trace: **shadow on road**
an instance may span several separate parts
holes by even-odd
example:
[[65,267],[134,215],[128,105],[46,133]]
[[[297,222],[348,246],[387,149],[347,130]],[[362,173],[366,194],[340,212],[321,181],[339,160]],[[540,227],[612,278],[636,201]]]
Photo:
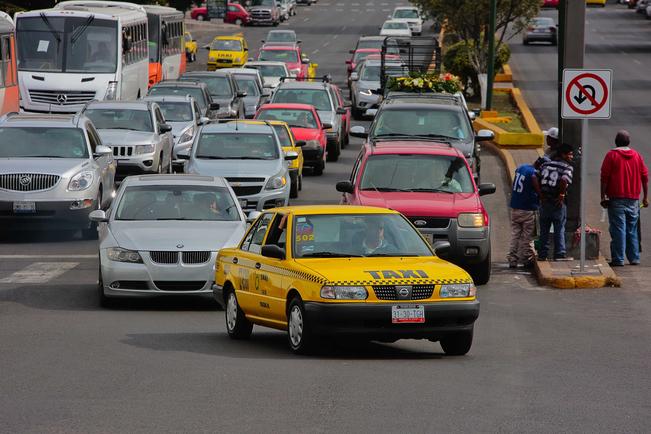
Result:
[[0,244],[18,244],[41,243],[58,243],[65,242],[94,241],[92,240],[85,240],[81,235],[80,230],[63,230],[52,227],[33,230],[13,230],[6,228],[0,231]]

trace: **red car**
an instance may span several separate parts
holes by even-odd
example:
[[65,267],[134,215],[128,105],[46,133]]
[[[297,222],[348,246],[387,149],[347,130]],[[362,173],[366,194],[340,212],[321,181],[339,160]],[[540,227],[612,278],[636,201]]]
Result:
[[349,136],[351,125],[351,110],[350,106],[347,106],[343,98],[341,90],[337,85],[331,83],[330,87],[334,94],[333,100],[335,101],[336,109],[344,109],[346,114],[341,114],[341,121],[343,137],[342,143],[342,147],[348,146],[349,140]]
[[236,3],[229,3],[224,17],[224,22],[227,23],[239,25],[245,25],[249,24],[250,16],[249,12],[241,5]]
[[559,4],[559,0],[542,0],[542,3],[541,7],[544,8],[558,8]]
[[355,69],[356,65],[366,58],[369,54],[380,54],[382,50],[374,48],[362,48],[355,50],[351,51],[352,55],[350,59],[346,61],[347,69],[347,73],[349,77],[351,73]]
[[207,20],[208,18],[207,6],[200,6],[200,7],[196,7],[191,10],[191,18],[195,20],[202,21]]
[[255,115],[255,119],[264,120],[278,120],[286,122],[294,135],[297,142],[297,146],[301,146],[304,159],[304,166],[312,167],[314,175],[321,175],[325,167],[326,153],[327,144],[326,129],[332,128],[332,125],[322,123],[314,106],[305,104],[297,104],[277,103],[275,104],[266,104],[261,107]]
[[451,244],[446,258],[466,269],[472,276],[476,284],[484,284],[489,281],[491,269],[490,231],[489,217],[479,197],[495,192],[495,185],[488,183],[476,186],[469,166],[462,153],[449,145],[426,141],[401,139],[383,141],[365,145],[354,165],[350,180],[338,182],[336,189],[343,193],[341,204],[373,206],[390,208],[399,211],[409,219],[431,245],[438,241],[447,241]]
[[296,45],[263,45],[260,50],[258,56],[258,61],[277,61],[286,63],[288,69],[291,76],[301,80],[306,79],[309,74],[309,59],[303,56],[303,54],[299,45],[295,44]]

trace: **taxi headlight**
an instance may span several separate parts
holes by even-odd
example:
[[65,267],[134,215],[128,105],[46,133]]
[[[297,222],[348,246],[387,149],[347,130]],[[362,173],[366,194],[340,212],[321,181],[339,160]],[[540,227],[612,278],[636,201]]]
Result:
[[361,286],[322,286],[320,293],[321,297],[325,299],[354,300],[364,300],[368,298],[368,293],[365,287]]
[[88,189],[91,185],[94,179],[94,175],[92,171],[82,171],[73,176],[70,181],[68,186],[68,190],[73,191],[82,191]]
[[234,59],[234,63],[240,63],[242,60],[243,59],[239,57]]
[[107,248],[107,256],[110,260],[119,262],[136,263],[141,263],[143,262],[141,257],[137,251],[130,250],[117,247]]
[[275,176],[270,178],[267,182],[265,188],[267,190],[274,190],[283,188],[287,183],[287,178],[283,175],[279,176]]
[[182,134],[179,140],[179,143],[182,143],[190,141],[193,139],[194,131],[194,127],[191,127]]
[[464,284],[445,284],[441,286],[440,293],[440,298],[461,298],[474,297],[476,294],[476,288],[473,284],[468,283]]
[[150,144],[146,145],[136,145],[135,148],[135,153],[136,155],[140,155],[152,153],[155,151],[155,145],[153,144]]
[[458,215],[457,222],[460,227],[475,227],[473,228],[482,227],[485,225],[484,215],[481,213],[462,213]]

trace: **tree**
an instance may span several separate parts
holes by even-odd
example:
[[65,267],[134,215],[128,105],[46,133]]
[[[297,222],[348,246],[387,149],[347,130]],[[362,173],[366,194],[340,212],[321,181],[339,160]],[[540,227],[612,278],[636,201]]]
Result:
[[[463,50],[469,57],[468,61],[478,76],[487,73],[488,65],[488,39],[486,35],[489,23],[490,0],[411,0],[441,22],[445,22],[447,31],[455,34],[458,38],[467,42],[467,50]],[[497,0],[496,35],[496,52],[498,52],[508,36],[516,34],[526,26],[530,20],[538,14],[541,4],[540,0]]]

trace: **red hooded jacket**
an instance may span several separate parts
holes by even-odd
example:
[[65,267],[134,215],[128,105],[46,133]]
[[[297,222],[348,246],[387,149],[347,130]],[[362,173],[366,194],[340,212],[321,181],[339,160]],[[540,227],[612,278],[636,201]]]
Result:
[[639,200],[640,194],[642,189],[642,185],[648,183],[648,170],[641,155],[636,151],[628,147],[618,147],[609,151],[606,155],[602,164],[601,171],[601,182],[606,185],[606,193],[608,197],[612,199],[621,198]]

